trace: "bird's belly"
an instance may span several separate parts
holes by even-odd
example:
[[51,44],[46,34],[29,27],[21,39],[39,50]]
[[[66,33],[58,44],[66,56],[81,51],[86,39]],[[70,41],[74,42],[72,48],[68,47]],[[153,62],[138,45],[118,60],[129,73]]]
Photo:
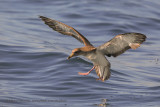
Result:
[[93,54],[89,54],[85,56],[87,58],[93,62],[95,66],[96,65],[109,66],[110,66],[110,64],[107,60],[103,54],[97,53],[91,53]]

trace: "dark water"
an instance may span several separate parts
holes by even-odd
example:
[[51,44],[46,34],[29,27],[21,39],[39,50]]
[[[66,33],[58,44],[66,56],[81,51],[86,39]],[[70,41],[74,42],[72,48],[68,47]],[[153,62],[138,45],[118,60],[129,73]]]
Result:
[[[0,0],[0,107],[45,107],[43,106],[52,107],[95,107],[99,106],[106,107],[160,107],[160,101],[160,44],[160,1],[158,0],[113,0],[35,0]],[[116,58],[108,58],[112,65],[111,71],[112,73],[111,78],[107,81],[103,82],[94,80],[98,77],[94,72],[87,76],[82,76],[78,75],[78,72],[86,72],[92,68],[92,64],[91,62],[80,57],[74,58],[70,60],[66,60],[72,49],[83,46],[83,45],[73,38],[62,35],[53,31],[42,22],[38,17],[38,15],[43,15],[63,22],[75,28],[84,35],[96,46],[98,46],[107,41],[116,35],[121,33],[132,32],[139,32],[147,35],[147,40],[141,47],[136,50],[129,50],[124,54]]]

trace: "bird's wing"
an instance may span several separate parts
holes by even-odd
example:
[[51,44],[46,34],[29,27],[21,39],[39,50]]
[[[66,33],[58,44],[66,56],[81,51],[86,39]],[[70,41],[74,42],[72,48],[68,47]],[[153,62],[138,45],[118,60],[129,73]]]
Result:
[[121,34],[116,36],[112,39],[109,41],[98,47],[97,46],[97,50],[110,57],[110,56],[114,56],[115,57],[123,53],[127,50],[131,48],[134,49],[138,48],[142,42],[143,43],[145,41],[146,37],[144,34],[136,33],[124,33],[126,34]]
[[65,24],[61,22],[42,16],[39,16],[45,23],[47,25],[54,30],[62,34],[71,36],[75,38],[81,42],[82,43],[86,45],[84,46],[92,46],[92,45],[85,37],[72,27]]

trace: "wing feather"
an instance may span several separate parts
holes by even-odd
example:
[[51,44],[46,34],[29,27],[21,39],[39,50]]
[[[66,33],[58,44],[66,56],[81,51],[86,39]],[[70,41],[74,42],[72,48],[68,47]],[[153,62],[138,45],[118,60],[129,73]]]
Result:
[[127,50],[131,48],[134,49],[138,48],[142,42],[143,43],[145,41],[146,37],[144,34],[138,33],[124,33],[126,34],[121,34],[116,36],[112,39],[109,41],[98,47],[97,46],[97,50],[101,52],[110,57],[110,56],[114,56],[115,57],[123,53]]
[[84,46],[92,46],[92,45],[85,37],[72,27],[65,24],[61,22],[42,16],[39,16],[45,23],[47,25],[54,30],[62,34],[71,36],[78,40],[82,43],[86,45]]

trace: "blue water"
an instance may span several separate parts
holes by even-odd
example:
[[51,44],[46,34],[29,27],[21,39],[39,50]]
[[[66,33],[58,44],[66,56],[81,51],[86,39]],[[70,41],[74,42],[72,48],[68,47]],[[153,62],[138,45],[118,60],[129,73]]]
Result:
[[[52,107],[95,107],[99,106],[104,107],[160,107],[160,34],[160,0],[127,0],[56,0],[0,0],[0,107],[45,107],[43,106]],[[74,48],[80,47],[84,46],[76,40],[74,38],[62,35],[54,31],[44,24],[38,17],[38,15],[42,15],[48,17],[58,20],[73,27],[83,34],[94,46],[98,46],[114,37],[116,35],[129,32],[137,32],[145,34],[147,38],[146,42],[142,44],[142,46],[136,50],[129,50],[121,56],[108,58],[112,65],[111,70],[112,75],[110,79],[104,82],[96,81],[97,75],[93,70],[89,76],[82,76],[78,75],[78,72],[86,72],[92,68],[92,63],[82,57],[76,57],[69,60],[66,59]]]

